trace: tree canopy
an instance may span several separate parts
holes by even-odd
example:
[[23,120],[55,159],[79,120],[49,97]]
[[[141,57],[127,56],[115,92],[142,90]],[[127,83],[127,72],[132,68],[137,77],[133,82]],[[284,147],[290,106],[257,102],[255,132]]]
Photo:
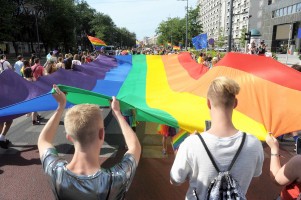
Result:
[[[183,18],[168,18],[168,19],[164,21],[164,20],[159,24],[156,30],[156,34],[159,36],[158,39],[158,43],[161,44],[172,43],[172,45],[179,45],[179,43],[183,44],[185,43],[186,33],[186,16]],[[188,42],[191,42],[191,39],[196,36],[202,33],[202,26],[199,21],[199,14],[200,8],[198,5],[195,9],[189,8],[188,11]]]
[[19,42],[26,42],[31,44],[33,51],[33,43],[35,43],[39,40],[47,52],[50,49],[60,49],[65,52],[76,51],[79,45],[84,49],[91,49],[92,47],[86,35],[91,35],[103,40],[108,45],[124,46],[131,47],[135,45],[136,35],[125,28],[121,28],[117,27],[111,17],[97,11],[89,6],[87,2],[83,0],[2,0],[0,10],[0,20],[1,24],[0,31],[0,41],[12,41],[17,55]]

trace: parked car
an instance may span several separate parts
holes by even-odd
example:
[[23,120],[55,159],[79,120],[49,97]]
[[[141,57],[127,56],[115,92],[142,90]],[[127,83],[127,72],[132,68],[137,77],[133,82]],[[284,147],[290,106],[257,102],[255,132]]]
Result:
[[113,46],[105,46],[104,50],[105,54],[110,55],[115,55],[116,48]]
[[215,51],[226,52],[227,51],[227,47],[219,47],[215,48]]

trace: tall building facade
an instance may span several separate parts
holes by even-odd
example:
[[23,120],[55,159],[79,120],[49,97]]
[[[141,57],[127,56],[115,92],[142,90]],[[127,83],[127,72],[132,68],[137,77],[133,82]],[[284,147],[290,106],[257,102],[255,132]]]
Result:
[[[274,52],[285,53],[290,43],[290,49],[291,53],[295,49],[301,49],[301,40],[298,36],[298,31],[301,27],[301,0],[233,0],[232,39],[232,43],[237,47],[242,47],[244,44],[240,44],[239,40],[243,35],[243,33],[253,30],[252,33],[257,33],[256,35],[257,39],[261,41],[264,40],[268,47]],[[203,32],[208,34],[208,38],[213,38],[216,42],[219,38],[219,36],[224,36],[226,40],[229,33],[230,23],[230,0],[199,0],[200,8],[200,21],[203,26]]]
[[[208,34],[208,38],[212,38],[216,41],[221,39],[223,37],[227,37],[229,33],[230,23],[230,0],[199,0],[198,3],[200,6],[200,16],[199,20],[203,26],[203,32]],[[243,33],[248,31],[249,20],[250,10],[250,0],[233,0],[233,6],[232,29],[232,34],[233,42],[234,46],[239,47],[242,45],[239,42],[239,41]]]
[[[261,32],[262,24],[263,8],[265,4],[266,0],[233,0],[233,4],[232,27],[232,46],[240,48],[244,47],[244,44],[241,44],[240,38],[244,37],[244,33],[254,29],[258,30],[255,32]],[[231,4],[230,0],[199,0],[198,2],[200,5],[200,19],[199,19],[203,26],[203,32],[208,34],[208,38],[212,38],[216,41],[221,39],[224,35],[226,41],[229,34],[230,24],[230,6]]]
[[298,48],[300,53],[301,45],[301,40],[298,36],[298,31],[301,27],[301,0],[268,0],[266,5],[263,10],[263,19],[262,17],[263,22],[262,33],[268,46],[270,46],[272,51],[283,53],[287,52],[288,45],[290,42],[290,51],[293,51]]

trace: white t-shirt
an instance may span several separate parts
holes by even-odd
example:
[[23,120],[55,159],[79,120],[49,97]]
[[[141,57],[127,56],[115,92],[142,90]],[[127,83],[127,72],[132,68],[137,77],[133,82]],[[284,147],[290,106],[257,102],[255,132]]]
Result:
[[81,62],[78,60],[72,60],[72,65],[81,65]]
[[24,65],[22,61],[18,60],[14,65],[15,72],[19,74],[20,76],[21,74],[21,70],[20,72],[21,69]]
[[3,73],[1,72],[7,69],[11,69],[11,66],[9,62],[5,60],[0,60],[0,73]]
[[[187,138],[184,141],[180,146],[178,151],[170,173],[171,179],[178,183],[182,183],[189,179],[189,188],[186,194],[186,200],[196,199],[195,195],[192,193],[195,188],[199,199],[204,199],[211,181],[218,175],[201,141],[197,135],[192,135]],[[261,175],[264,157],[262,144],[258,139],[251,135],[247,134],[244,145],[239,155],[230,172],[233,178],[238,181],[243,193],[246,194],[252,178]],[[220,138],[206,132],[202,133],[202,135],[208,148],[213,156],[218,168],[223,171],[226,171],[230,164],[241,143],[243,133],[241,131],[230,137]]]

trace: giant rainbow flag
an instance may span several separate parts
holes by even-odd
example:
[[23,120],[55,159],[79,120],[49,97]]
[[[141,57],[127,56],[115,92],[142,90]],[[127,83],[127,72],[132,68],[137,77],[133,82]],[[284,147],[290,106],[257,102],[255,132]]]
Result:
[[220,76],[226,76],[233,79],[239,83],[241,90],[238,96],[238,107],[234,110],[233,117],[234,124],[237,128],[250,133],[263,140],[268,131],[272,131],[275,136],[297,130],[301,130],[301,120],[300,116],[301,110],[301,73],[290,68],[270,58],[236,53],[228,53],[216,66],[209,70],[205,67],[195,62],[188,53],[182,53],[178,55],[167,55],[161,56],[151,55],[99,56],[96,61],[85,65],[77,66],[71,71],[61,69],[50,75],[41,78],[35,82],[28,82],[10,70],[5,70],[0,76],[0,120],[4,121],[9,118],[15,118],[27,112],[54,110],[57,106],[50,92],[53,84],[61,84],[61,89],[67,92],[68,106],[80,103],[94,103],[104,106],[109,106],[109,99],[114,95],[120,100],[122,109],[132,108],[136,110],[138,121],[146,121],[155,122],[181,128],[187,132],[202,131],[206,120],[211,120],[206,102],[206,93],[209,85],[214,78]]

